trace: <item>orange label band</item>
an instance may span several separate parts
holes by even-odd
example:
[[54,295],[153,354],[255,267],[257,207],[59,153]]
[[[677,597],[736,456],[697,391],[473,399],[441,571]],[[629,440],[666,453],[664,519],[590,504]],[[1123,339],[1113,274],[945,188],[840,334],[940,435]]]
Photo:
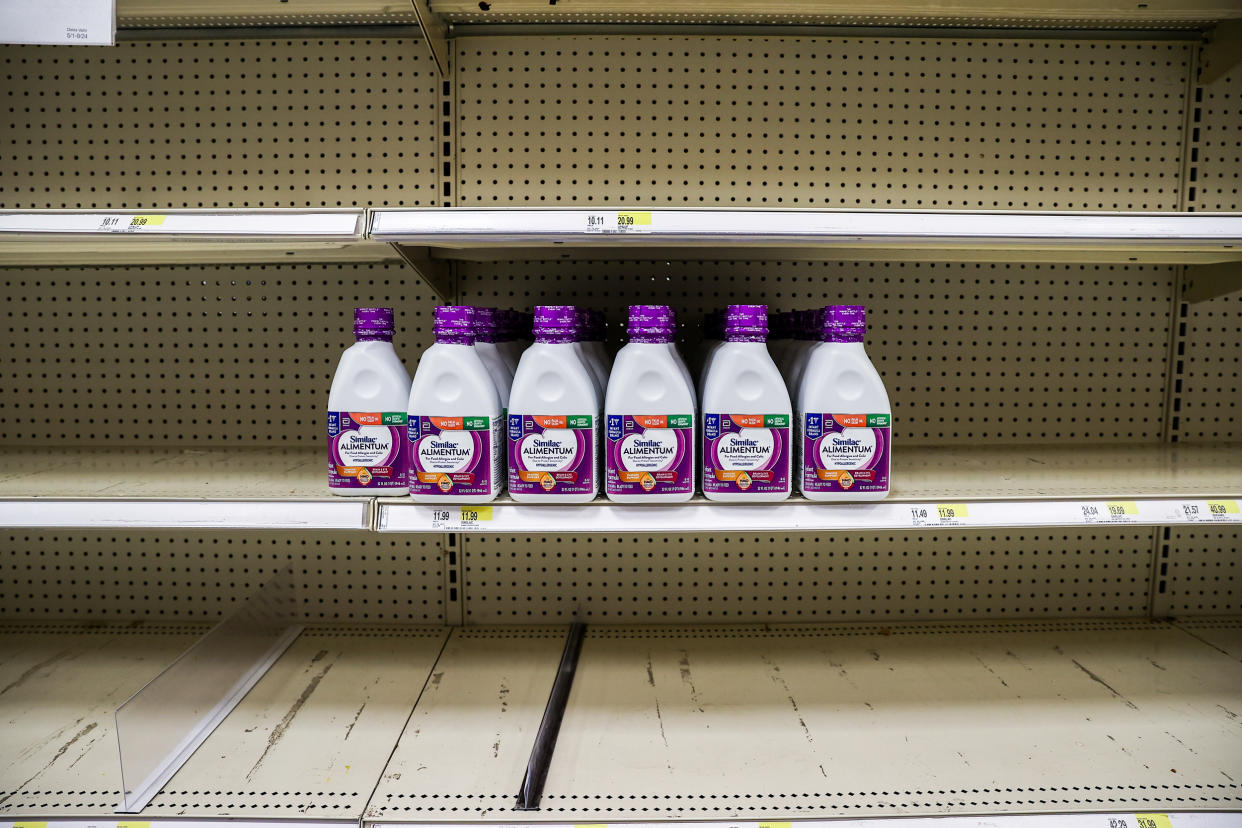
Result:
[[358,477],[364,467],[353,467],[337,466],[336,469],[338,475],[346,477]]
[[635,415],[630,418],[638,425],[645,429],[654,428],[667,428],[667,417],[663,415]]
[[428,417],[433,426],[442,431],[447,430],[463,430],[463,424],[462,418],[454,418]]
[[560,429],[566,428],[567,422],[566,416],[546,416],[536,415],[531,417],[537,425],[545,429],[553,428]]
[[349,412],[350,418],[355,422],[361,425],[375,426],[382,425],[382,413],[361,413]]
[[730,415],[730,419],[739,426],[745,428],[762,428],[765,424],[765,416],[761,414],[757,415]]
[[844,427],[866,427],[867,421],[866,414],[848,415],[835,414],[831,416],[837,423]]

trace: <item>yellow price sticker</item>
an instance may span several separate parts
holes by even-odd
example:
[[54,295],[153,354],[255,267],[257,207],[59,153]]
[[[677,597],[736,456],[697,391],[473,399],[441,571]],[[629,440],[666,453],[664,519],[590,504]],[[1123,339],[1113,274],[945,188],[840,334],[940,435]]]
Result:
[[1135,814],[1135,818],[1139,828],[1172,828],[1171,818],[1165,814],[1150,813],[1152,814]]
[[166,216],[162,215],[139,215],[131,217],[130,227],[139,227],[158,226],[164,224]]
[[792,828],[792,823],[788,822],[758,822],[758,828]]
[[1239,507],[1237,500],[1229,500],[1225,501],[1208,501],[1207,503],[1210,515],[1219,516],[1230,514],[1240,514]]
[[1110,517],[1122,517],[1136,515],[1138,514],[1137,502],[1108,502],[1106,506]]
[[149,828],[150,824],[149,822],[133,822],[128,821],[124,822],[119,822],[116,824],[116,828]]
[[47,822],[13,822],[13,828],[47,828],[48,824]]
[[652,225],[652,216],[651,212],[642,212],[625,211],[617,213],[617,223],[618,227],[648,226]]
[[964,504],[938,504],[936,508],[938,514],[941,519],[962,519],[968,517],[968,507]]
[[466,522],[491,521],[493,518],[493,506],[479,506],[469,507],[463,506],[460,513],[461,521]]

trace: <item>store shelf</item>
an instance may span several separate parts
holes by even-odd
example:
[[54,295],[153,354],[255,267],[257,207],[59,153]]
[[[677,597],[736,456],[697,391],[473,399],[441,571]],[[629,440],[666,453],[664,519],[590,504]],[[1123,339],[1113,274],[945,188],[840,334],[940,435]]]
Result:
[[1242,261],[1242,214],[1200,213],[1049,213],[934,211],[759,210],[698,210],[651,207],[603,207],[596,209],[566,208],[372,210],[369,236],[376,240],[432,249],[437,256],[483,261],[515,259],[515,248],[523,248],[527,258],[781,258],[785,259],[1041,261],[1071,263],[1136,263],[1204,264]]
[[781,532],[1092,525],[1156,525],[1198,523],[1242,523],[1242,446],[1148,445],[1136,446],[1026,446],[976,449],[912,447],[896,451],[893,460],[893,492],[885,501],[868,504],[823,504],[796,498],[780,503],[751,504],[715,503],[700,498],[682,505],[616,505],[602,499],[587,505],[522,505],[503,498],[484,508],[417,504],[405,499],[380,499],[378,529],[391,532],[463,531],[500,533],[667,532],[773,531]]
[[1197,0],[1168,3],[1126,3],[1103,0],[1038,4],[989,3],[978,0],[951,0],[945,3],[928,0],[883,0],[865,5],[841,0],[725,0],[707,6],[687,0],[636,0],[621,8],[604,0],[576,0],[557,4],[542,0],[493,0],[488,4],[471,0],[432,0],[431,7],[449,22],[459,24],[563,24],[597,25],[602,33],[606,24],[845,25],[886,26],[965,26],[1078,28],[1099,27],[1165,28],[1198,27],[1242,15],[1237,5],[1226,0]]
[[393,24],[417,24],[418,18],[409,2],[394,0],[192,0],[185,2],[170,3],[159,0],[116,0],[118,27],[163,28],[265,26],[327,26]]
[[333,497],[327,493],[325,460],[321,450],[259,449],[76,449],[0,449],[0,525],[18,527],[131,527],[305,529],[366,529],[369,525],[369,499]]
[[[238,817],[357,821],[449,633],[443,628],[310,627],[303,633],[143,811],[141,816],[213,819]],[[0,721],[5,721],[5,750],[0,757],[0,814],[33,818],[103,817],[120,802],[120,778],[110,710],[193,642],[195,627],[94,626],[0,627],[4,658],[0,666],[6,689],[0,693]]]
[[545,628],[465,629],[454,634],[371,802],[364,823],[590,823],[1073,812],[1239,810],[1242,799],[1242,726],[1235,712],[1242,703],[1242,664],[1171,624],[1145,621],[1052,621],[1048,622],[870,626],[589,627],[539,811],[515,811],[516,784],[559,657],[558,637]]
[[303,261],[327,262],[340,261],[361,262],[391,260],[397,256],[390,247],[366,241],[364,210],[248,210],[222,211],[153,209],[144,211],[0,211],[0,265],[147,264],[224,263]]

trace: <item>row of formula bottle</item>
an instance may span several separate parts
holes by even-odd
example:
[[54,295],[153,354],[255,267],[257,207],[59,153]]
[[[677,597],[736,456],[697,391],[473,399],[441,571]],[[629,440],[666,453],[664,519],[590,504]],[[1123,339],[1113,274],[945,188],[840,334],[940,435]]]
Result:
[[[820,331],[815,347],[807,349],[797,383],[774,362],[767,343],[769,317],[763,305],[736,305],[707,318],[696,383],[675,344],[676,320],[668,305],[630,306],[626,343],[611,366],[602,344],[603,316],[568,306],[537,306],[532,322],[534,345],[520,349],[521,314],[484,308],[448,306],[435,309],[435,344],[422,354],[412,384],[391,344],[393,325],[390,309],[358,309],[355,316],[356,344],[344,353],[329,398],[330,488],[340,494],[409,494],[424,502],[473,503],[490,501],[505,487],[518,502],[566,503],[592,501],[601,489],[616,502],[674,502],[688,500],[699,487],[710,500],[753,502],[783,500],[796,488],[815,500],[882,499],[889,490],[891,411],[882,383],[863,350],[864,308],[833,305],[814,315]],[[502,318],[518,319],[506,335],[497,333]],[[505,341],[514,343],[515,368],[504,352]]]

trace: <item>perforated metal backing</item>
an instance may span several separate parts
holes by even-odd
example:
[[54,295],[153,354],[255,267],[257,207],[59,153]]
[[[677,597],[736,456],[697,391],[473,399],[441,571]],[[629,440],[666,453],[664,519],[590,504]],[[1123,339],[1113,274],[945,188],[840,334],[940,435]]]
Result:
[[208,40],[124,42],[112,48],[81,51],[57,47],[0,46],[0,205],[6,208],[412,206],[435,203],[437,184],[437,74],[423,44],[415,40],[324,38],[291,40]]
[[0,443],[60,445],[315,445],[324,438],[323,413],[333,374],[343,349],[353,343],[352,314],[355,306],[386,305],[396,309],[398,329],[394,344],[412,369],[421,350],[431,343],[431,292],[398,263],[353,265],[251,265],[79,268],[0,269],[0,387]]
[[1242,612],[1242,565],[1239,561],[1239,550],[1242,546],[1242,532],[1227,526],[1208,527],[1172,527],[1165,530],[1158,592],[1155,597],[1155,607],[1159,614],[1179,616],[1236,614]]
[[1194,51],[1189,43],[1132,41],[612,36],[568,38],[465,38],[457,42],[458,206],[593,203],[1074,210],[1178,210],[1187,76]]
[[1131,616],[1147,614],[1153,545],[1151,530],[1032,532],[1017,530],[1005,534],[923,533],[748,536],[728,535],[670,536],[469,536],[465,538],[466,619],[474,623],[544,623],[554,621],[697,622],[1087,616]]
[[1197,87],[1192,115],[1193,178],[1189,183],[1194,189],[1189,205],[1196,211],[1242,211],[1242,68],[1236,68],[1212,83]]
[[443,573],[439,535],[382,536],[355,532],[278,533],[272,532],[76,532],[11,530],[0,536],[0,619],[128,619],[183,620],[216,619],[229,612],[281,568],[291,564],[302,616],[308,621],[444,623]]
[[694,351],[703,310],[738,302],[762,302],[779,309],[804,308],[838,302],[861,303],[869,309],[868,352],[883,377],[894,408],[894,437],[908,443],[1028,443],[1046,441],[1128,442],[1161,439],[1174,271],[1170,267],[911,263],[705,262],[546,262],[458,265],[462,301],[502,305],[577,302],[606,309],[614,347],[620,345],[628,303],[668,302],[677,307],[690,353]]

